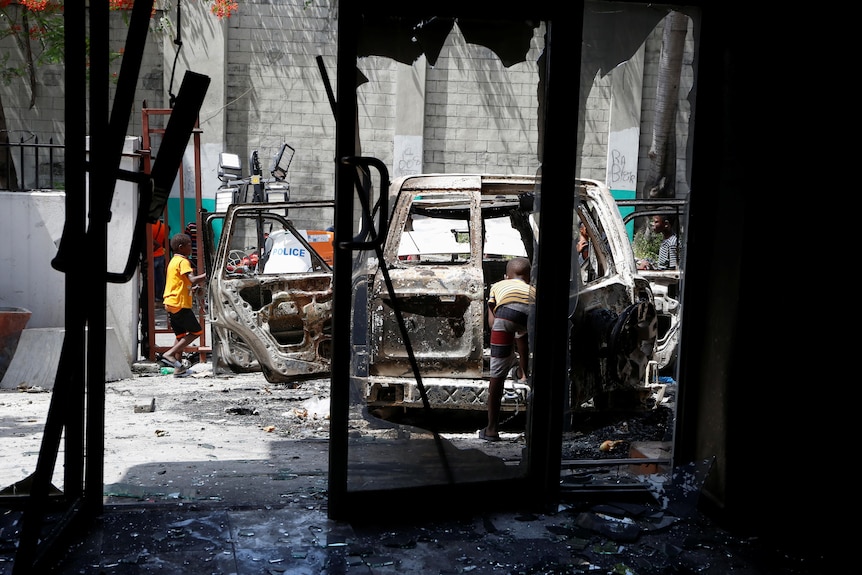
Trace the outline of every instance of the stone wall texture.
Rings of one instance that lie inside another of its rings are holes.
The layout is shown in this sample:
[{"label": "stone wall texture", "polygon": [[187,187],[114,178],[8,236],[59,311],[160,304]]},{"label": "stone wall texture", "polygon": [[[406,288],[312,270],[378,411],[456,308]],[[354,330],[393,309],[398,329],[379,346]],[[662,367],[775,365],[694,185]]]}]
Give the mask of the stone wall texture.
[{"label": "stone wall texture", "polygon": [[[219,134],[207,133],[210,142],[221,142],[224,150],[238,154],[246,167],[251,151],[258,150],[265,171],[282,141],[297,149],[288,175],[293,199],[329,198],[333,195],[335,120],[317,60],[321,57],[334,91],[336,82],[337,2],[305,2],[298,0],[242,0],[238,13],[221,23],[202,6],[184,4],[182,39],[184,46],[207,42],[215,34],[224,34],[224,104],[208,107],[200,125],[205,134],[212,127],[211,117],[220,114]],[[410,167],[426,172],[535,173],[539,166],[537,155],[537,64],[544,42],[544,28],[539,26],[524,61],[506,68],[489,49],[468,43],[457,30],[449,36],[434,66],[425,64],[421,127],[422,155],[410,158]],[[379,158],[393,170],[405,159],[395,157],[394,141],[404,126],[395,113],[402,64],[380,57],[367,57],[358,61],[358,69],[368,80],[358,88],[361,154]],[[64,143],[64,72],[61,66],[44,66],[37,70],[36,105],[29,108],[29,88],[20,78],[0,87],[10,140],[38,138],[42,142]],[[181,79],[172,75],[175,14],[159,10],[154,17],[128,132],[141,135],[141,107],[166,108]],[[604,70],[572,97],[572,106],[585,97],[586,104],[581,133],[573,134],[583,146],[577,169],[581,177],[606,180],[610,77]],[[638,180],[645,178],[652,127],[657,71],[662,36],[660,25],[645,43]],[[688,193],[684,167],[689,116],[685,98],[692,84],[691,59],[692,39],[689,33],[687,58],[680,84],[681,104],[678,114],[677,139],[678,169],[677,196]],[[122,13],[113,13],[111,45],[119,52],[125,40],[126,25]],[[21,58],[8,37],[0,42],[0,54]],[[204,196],[212,196],[217,183],[205,183]],[[205,63],[186,61],[189,70]]]}]

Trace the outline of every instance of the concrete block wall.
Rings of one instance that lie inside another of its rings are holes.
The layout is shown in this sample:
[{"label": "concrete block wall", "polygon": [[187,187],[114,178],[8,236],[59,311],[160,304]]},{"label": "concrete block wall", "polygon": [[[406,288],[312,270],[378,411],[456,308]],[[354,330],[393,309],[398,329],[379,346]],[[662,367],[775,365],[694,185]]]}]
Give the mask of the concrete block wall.
[{"label": "concrete block wall", "polygon": [[272,157],[283,141],[295,148],[296,153],[288,173],[292,199],[332,198],[334,190],[335,120],[316,59],[318,55],[323,58],[334,92],[336,79],[336,16],[327,3],[286,3],[280,4],[252,1],[242,3],[239,14],[230,18],[226,25],[228,63],[225,101],[226,135],[225,150],[239,155],[247,174],[249,156],[253,150],[258,150],[263,170],[267,171]]},{"label": "concrete block wall", "polygon": [[[242,1],[238,14],[219,22],[200,5],[185,6],[179,68],[171,85],[173,54],[169,53],[177,31],[161,23],[176,19],[173,12],[158,11],[154,17],[128,134],[139,134],[143,100],[152,108],[168,106],[168,92],[177,93],[184,69],[207,72],[214,82],[203,111],[201,125],[204,135],[203,197],[211,199],[218,184],[215,174],[215,158],[220,150],[238,153],[246,166],[252,150],[258,150],[265,171],[278,147],[285,141],[297,150],[289,172],[292,197],[299,199],[330,197],[334,183],[334,118],[315,57],[322,56],[334,90],[336,78],[337,10],[328,3],[272,3],[267,0]],[[526,61],[506,69],[489,49],[466,43],[457,30],[449,37],[435,65],[427,68],[422,171],[534,172],[538,166],[536,114],[537,60],[544,42],[543,27],[538,29]],[[400,133],[395,118],[398,64],[384,58],[370,57],[358,61],[358,67],[370,80],[359,88],[361,153],[379,158],[393,169],[393,138]],[[36,106],[30,109],[27,87],[19,80],[0,89],[12,137],[32,131],[43,141],[64,142],[62,67],[45,65],[38,70]],[[583,128],[578,137],[584,143],[578,176],[606,180],[608,102],[610,79],[606,73],[591,80]],[[646,176],[661,35],[661,26],[646,40],[639,180]],[[689,110],[684,100],[679,108],[678,189],[683,194],[688,190],[684,171]],[[112,45],[119,51],[125,40],[126,25],[120,12],[112,13]],[[685,65],[679,92],[685,96],[692,85],[691,65]],[[5,38],[0,47],[14,56],[17,49]],[[688,33],[689,54],[693,53],[693,33]],[[221,60],[221,73],[212,73]],[[185,181],[187,189],[193,189],[194,182]],[[216,47],[224,40],[224,53]]]},{"label": "concrete block wall", "polygon": [[[335,77],[336,21],[327,7],[316,6],[306,7],[250,2],[243,4],[243,16],[228,23],[228,42],[231,65],[228,75],[227,133],[230,146],[245,159],[254,148],[272,153],[283,137],[298,150],[289,173],[292,197],[304,198],[330,195],[334,181],[334,120],[315,57],[322,56],[334,89]],[[537,75],[536,64],[542,32],[538,30],[536,44],[525,62],[506,69],[492,52],[484,48],[467,44],[457,31],[448,40],[435,65],[427,69],[423,171],[535,173],[538,163],[536,156],[536,89]],[[394,170],[393,140],[399,129],[395,121],[398,64],[386,58],[368,57],[358,62],[358,68],[369,80],[358,88],[361,154],[378,158]],[[273,22],[294,26],[304,20],[310,23],[289,34],[275,35],[259,32]],[[245,141],[245,150],[237,149]]]},{"label": "concrete block wall", "polygon": [[539,166],[537,151],[538,134],[536,88],[538,80],[537,62],[544,29],[537,30],[532,47],[525,60],[506,69],[492,50],[467,43],[456,27],[447,40],[435,65],[427,71],[427,91],[424,172],[475,172],[535,174]]}]

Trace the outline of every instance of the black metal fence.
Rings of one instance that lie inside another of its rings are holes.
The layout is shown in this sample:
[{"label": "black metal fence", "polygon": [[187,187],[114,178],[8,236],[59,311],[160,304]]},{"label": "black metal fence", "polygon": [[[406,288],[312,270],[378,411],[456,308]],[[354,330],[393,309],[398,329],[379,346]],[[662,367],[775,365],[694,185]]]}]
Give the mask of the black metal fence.
[{"label": "black metal fence", "polygon": [[0,139],[0,190],[7,191],[22,191],[63,189],[65,180],[64,175],[64,145],[54,143],[51,137],[48,143],[40,143],[38,136],[32,136],[26,140],[23,136],[16,142],[9,140]]}]

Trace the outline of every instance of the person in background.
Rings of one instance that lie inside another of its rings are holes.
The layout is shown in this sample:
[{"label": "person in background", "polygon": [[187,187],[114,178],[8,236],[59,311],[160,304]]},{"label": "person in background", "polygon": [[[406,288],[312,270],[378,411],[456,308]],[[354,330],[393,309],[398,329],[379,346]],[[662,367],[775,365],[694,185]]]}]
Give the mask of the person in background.
[{"label": "person in background", "polygon": [[195,271],[197,270],[198,239],[197,236],[197,227],[195,222],[189,222],[185,228],[185,233],[191,238],[191,252],[189,257],[192,266]]},{"label": "person in background", "polygon": [[584,222],[579,222],[579,234],[576,249],[579,256],[579,264],[583,264],[589,257],[589,241]]},{"label": "person in background", "polygon": [[657,261],[653,262],[648,259],[644,259],[638,260],[637,264],[638,270],[672,270],[679,269],[679,257],[678,238],[675,229],[675,224],[676,220],[674,216],[665,214],[652,216],[652,227],[654,232],[662,234],[663,239],[660,245]]},{"label": "person in background", "polygon": [[205,282],[206,274],[195,275],[189,259],[192,249],[192,240],[187,234],[179,233],[171,238],[171,248],[173,255],[167,268],[166,284],[163,297],[164,305],[169,317],[170,324],[176,336],[176,343],[159,358],[161,362],[174,368],[174,376],[182,375],[187,369],[182,362],[182,355],[186,347],[193,341],[202,335],[203,329],[193,311],[192,288]]},{"label": "person in background", "polygon": [[[508,262],[504,278],[491,286],[488,301],[488,323],[491,328],[491,344],[490,377],[487,405],[488,422],[486,427],[478,431],[479,438],[488,441],[499,441],[498,426],[505,380],[510,368],[517,362],[518,369],[516,373],[521,384],[527,382],[529,351],[527,329],[530,307],[535,297],[535,289],[530,285],[531,273],[531,265],[529,259],[522,257],[515,257]],[[517,346],[517,358],[515,352]]]},{"label": "person in background", "polygon": [[167,227],[160,218],[157,222],[150,224],[152,239],[153,269],[153,275],[154,295],[156,303],[162,303],[165,286],[167,260],[166,256],[165,243]]}]

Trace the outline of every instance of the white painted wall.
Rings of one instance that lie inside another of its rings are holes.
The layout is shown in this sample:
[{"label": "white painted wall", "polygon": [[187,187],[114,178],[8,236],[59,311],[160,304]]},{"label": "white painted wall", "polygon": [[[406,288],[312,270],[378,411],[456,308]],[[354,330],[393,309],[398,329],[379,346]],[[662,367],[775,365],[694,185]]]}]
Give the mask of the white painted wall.
[{"label": "white painted wall", "polygon": [[[107,296],[106,323],[108,328],[113,328],[121,348],[125,353],[130,365],[138,359],[139,313],[138,295],[140,291],[140,277],[136,272],[130,281],[124,284],[112,283],[107,284]],[[129,256],[135,220],[139,204],[137,185],[130,182],[118,181],[115,190],[111,206],[111,220],[108,225],[107,245],[108,272],[122,274]],[[127,136],[124,145],[123,156],[120,166],[122,170],[136,171],[138,156],[133,152],[140,148],[140,137]],[[134,257],[137,263],[140,258],[136,253]]]},{"label": "white painted wall", "polygon": [[[217,177],[218,155],[226,150],[225,139],[225,79],[227,58],[225,40],[228,20],[220,21],[211,14],[209,2],[187,2],[182,5],[183,14],[182,47],[175,44],[176,32],[170,31],[161,35],[165,89],[175,95],[179,94],[182,81],[186,72],[189,71],[209,77],[210,81],[199,115],[202,195],[204,199],[214,201],[209,209],[214,209],[215,190],[219,187],[220,182]],[[195,186],[193,145],[193,137],[189,142],[183,162],[182,171],[186,193],[193,197]],[[178,198],[179,182],[175,183],[171,196]],[[176,18],[176,12],[166,11],[166,16]],[[173,86],[169,85],[173,76]]]},{"label": "white painted wall", "polygon": [[5,248],[0,251],[0,268],[3,272],[0,276],[0,307],[23,307],[33,312],[26,328],[64,327],[65,299],[65,275],[51,268],[51,261],[56,254],[65,221],[65,194],[61,192],[0,192],[0,242]]},{"label": "white painted wall", "polygon": [[[54,269],[51,265],[61,238],[66,216],[65,192],[0,192],[0,242],[6,247],[0,254],[0,307],[22,307],[31,311],[32,315],[26,328],[65,328],[65,274]],[[109,284],[107,288],[107,326],[113,329],[130,365],[138,358],[138,307],[139,277],[136,273],[130,282],[123,284]],[[108,263],[110,272],[122,272],[128,256],[137,204],[137,187],[129,182],[118,182],[112,203],[112,219],[108,227]],[[137,147],[137,137],[127,137],[120,169],[132,170],[137,160],[131,152]],[[80,265],[87,266],[87,248],[79,249]],[[81,303],[86,306],[86,294]]]}]

